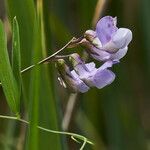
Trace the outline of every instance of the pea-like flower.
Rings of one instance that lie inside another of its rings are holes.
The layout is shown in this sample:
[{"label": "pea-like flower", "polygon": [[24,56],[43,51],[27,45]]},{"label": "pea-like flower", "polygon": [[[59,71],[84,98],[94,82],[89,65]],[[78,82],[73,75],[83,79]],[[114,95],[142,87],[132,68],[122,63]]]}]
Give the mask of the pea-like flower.
[{"label": "pea-like flower", "polygon": [[114,64],[118,63],[120,59],[126,55],[128,48],[128,46],[132,39],[132,31],[126,28],[118,28],[117,25],[117,19],[116,17],[114,18],[110,16],[106,16],[101,19],[97,23],[95,31],[91,30],[87,30],[84,34],[83,38],[77,43],[74,46],[80,45],[85,47],[88,53],[94,58],[100,61],[104,62],[105,63],[101,66],[97,68],[94,62],[86,63],[85,63],[77,53],[71,54],[69,57],[69,61],[70,61],[73,68],[71,71],[63,59],[58,60],[56,65],[58,69],[60,75],[59,80],[61,84],[65,87],[70,89],[73,92],[79,92],[84,93],[88,91],[91,87],[95,87],[100,89],[110,84],[114,81],[115,77],[115,74],[109,69],[107,68],[111,68]]},{"label": "pea-like flower", "polygon": [[89,89],[89,88],[79,77],[76,73],[77,72],[71,71],[70,71],[69,67],[68,67],[63,59],[59,59],[56,63],[56,67],[58,70],[60,76],[58,77],[58,81],[59,80],[61,85],[66,88],[67,88],[72,92],[79,92],[84,93],[88,91]]},{"label": "pea-like flower", "polygon": [[96,87],[100,89],[110,84],[114,81],[115,77],[115,74],[110,70],[106,68],[108,68],[112,67],[113,63],[117,63],[116,62],[110,61],[105,62],[101,67],[97,68],[96,67],[94,62],[88,63],[86,65],[77,53],[75,53],[71,55],[69,59],[70,59],[74,68],[75,69],[71,72],[76,72],[76,73],[83,82],[90,87]]},{"label": "pea-like flower", "polygon": [[132,31],[126,28],[119,28],[115,25],[117,25],[117,19],[116,17],[114,18],[110,16],[106,16],[101,19],[98,22],[96,26],[96,30],[95,31],[91,30],[87,30],[84,34],[84,38],[85,37],[80,43],[81,45],[85,46],[90,55],[94,58],[101,61],[114,60],[118,60],[118,61],[123,57],[124,57],[127,52],[128,48],[128,44],[131,42],[132,38]]},{"label": "pea-like flower", "polygon": [[73,92],[79,92],[83,93],[87,92],[90,88],[91,87],[96,87],[100,89],[110,84],[114,81],[115,77],[115,74],[110,70],[106,68],[112,67],[113,63],[113,61],[109,61],[104,63],[101,67],[97,68],[96,69],[95,64],[94,62],[88,63],[85,64],[78,54],[74,53],[69,58],[69,59],[72,64],[74,69],[70,71],[69,67],[66,65],[64,60],[62,59],[58,60],[56,64],[60,77],[58,78],[60,82],[60,84],[69,89]]}]

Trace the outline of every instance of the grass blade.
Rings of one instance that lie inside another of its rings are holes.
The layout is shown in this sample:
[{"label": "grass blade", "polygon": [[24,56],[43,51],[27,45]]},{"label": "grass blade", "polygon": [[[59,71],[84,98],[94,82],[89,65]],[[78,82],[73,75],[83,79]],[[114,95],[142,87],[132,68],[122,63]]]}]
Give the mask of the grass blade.
[{"label": "grass blade", "polygon": [[[39,135],[37,127],[38,126],[39,114],[39,109],[40,91],[40,80],[41,76],[40,74],[41,70],[40,70],[39,66],[35,66],[35,68],[31,71],[30,94],[29,92],[30,96],[29,95],[30,99],[29,112],[30,123],[28,135],[26,147],[27,150],[37,150],[39,149],[38,142],[39,144],[38,138],[39,140]],[[33,57],[32,59],[34,64],[38,61],[41,54],[40,49],[41,49],[41,45],[38,29],[38,24],[36,19],[35,18],[34,29],[34,39],[33,44],[35,51],[33,51]]]},{"label": "grass blade", "polygon": [[[59,128],[58,124],[59,120],[57,112],[56,98],[53,91],[54,86],[53,81],[52,83],[53,78],[50,78],[52,73],[53,73],[53,70],[48,68],[51,64],[47,65],[45,65],[41,66],[41,81],[40,98],[41,100],[39,106],[40,104],[39,110],[40,114],[39,115],[39,122],[45,126],[58,130],[59,130]],[[47,20],[44,20],[43,14],[43,10],[45,10],[46,9],[43,3],[47,1],[39,0],[37,2],[37,8],[38,20],[40,28],[39,28],[41,40],[41,46],[42,46],[40,50],[42,54],[43,58],[46,57],[47,54],[46,49],[48,49],[46,43],[45,32],[45,30],[47,34],[48,32],[47,28],[45,28],[45,25],[48,18],[45,18]],[[62,149],[62,145],[61,136],[59,135],[48,134],[46,133],[40,132],[39,143],[39,149],[47,149],[47,147],[51,147],[51,148],[56,150],[60,150]],[[51,41],[51,39],[47,40],[50,41]],[[47,88],[42,88],[45,87]]]},{"label": "grass blade", "polygon": [[8,15],[9,15],[10,20],[11,22],[16,15],[18,22],[18,23],[21,28],[20,29],[20,38],[21,48],[22,64],[21,62],[22,68],[24,68],[30,65],[31,61],[31,55],[32,49],[33,31],[33,27],[35,15],[34,3],[33,0],[25,0],[19,1],[21,0],[16,0],[10,1],[12,0],[8,0],[4,3],[6,3]]},{"label": "grass blade", "polygon": [[3,24],[0,20],[0,44],[1,42],[0,49],[0,79],[2,84],[3,90],[5,94],[7,102],[11,110],[17,115],[19,115],[19,106],[18,101],[20,100],[18,100],[19,98],[17,85],[15,80],[13,74],[11,67],[7,50],[7,43],[6,36],[4,30]]},{"label": "grass blade", "polygon": [[[19,28],[18,23],[16,17],[13,20],[13,29],[12,33],[13,31],[12,44],[12,67],[15,79],[16,79],[17,84],[18,88],[19,96],[20,98],[21,92],[21,72],[20,74],[21,70],[21,63],[20,48],[20,43]],[[18,102],[20,105],[20,99],[17,100],[19,100]]]},{"label": "grass blade", "polygon": [[32,106],[30,110],[31,110],[30,113],[30,119],[31,121],[29,129],[28,139],[27,150],[38,150],[38,137],[39,137],[38,133],[38,129],[36,128],[38,124],[38,118],[39,114],[38,116],[39,99],[39,84],[40,86],[39,81],[40,73],[38,68],[36,67],[32,70],[32,74],[31,87],[32,88],[30,96],[31,99],[30,100],[32,101],[30,106]]},{"label": "grass blade", "polygon": [[[30,65],[31,65],[31,60],[33,48],[33,34],[34,30],[33,28],[35,17],[35,11],[34,4],[33,0],[12,0],[14,1],[7,0],[6,2],[5,0],[8,15],[11,22],[13,20],[14,16],[16,16],[20,29],[19,31],[20,35],[20,45],[21,63],[21,68],[25,68]],[[25,107],[28,107],[29,93],[28,95],[29,89],[29,84],[30,72],[22,76],[22,86],[23,98],[23,102],[25,105]]]}]

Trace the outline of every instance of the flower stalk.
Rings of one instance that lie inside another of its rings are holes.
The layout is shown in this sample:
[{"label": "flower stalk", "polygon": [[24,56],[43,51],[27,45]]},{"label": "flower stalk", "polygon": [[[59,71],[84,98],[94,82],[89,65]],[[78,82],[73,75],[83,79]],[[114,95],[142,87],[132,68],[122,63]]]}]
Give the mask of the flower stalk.
[{"label": "flower stalk", "polygon": [[[90,140],[83,136],[75,133],[67,132],[53,130],[49,129],[39,126],[37,126],[37,128],[43,131],[55,134],[67,135],[71,137],[71,140],[72,138],[75,142],[80,143],[79,140],[82,140],[83,142],[82,146],[81,146],[80,150],[83,150],[84,146],[85,148],[86,143],[91,144],[89,145],[94,145],[94,143],[90,141]],[[11,116],[1,115],[0,114],[0,118],[5,119],[13,120],[21,122],[27,124],[25,125],[29,125],[31,123],[23,119]]]}]

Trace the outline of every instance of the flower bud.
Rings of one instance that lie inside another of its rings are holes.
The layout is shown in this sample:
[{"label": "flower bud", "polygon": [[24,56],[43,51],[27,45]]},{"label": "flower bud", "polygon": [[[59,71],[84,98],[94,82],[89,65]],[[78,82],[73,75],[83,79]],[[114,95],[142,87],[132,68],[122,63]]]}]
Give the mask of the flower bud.
[{"label": "flower bud", "polygon": [[89,89],[89,88],[83,81],[79,79],[79,76],[75,73],[74,69],[73,71],[70,71],[69,67],[66,65],[64,60],[63,59],[59,59],[56,63],[56,66],[60,75],[59,80],[61,85],[62,85],[67,88],[72,92],[79,92],[83,93],[88,91]]},{"label": "flower bud", "polygon": [[69,56],[69,61],[73,64],[71,65],[75,66],[79,64],[83,64],[83,61],[79,55],[80,54],[74,53]]},{"label": "flower bud", "polygon": [[73,53],[75,54],[70,55],[69,59],[73,66],[75,71],[76,71],[78,75],[83,75],[87,73],[88,71],[89,73],[89,71],[84,62],[81,58],[77,53]]},{"label": "flower bud", "polygon": [[91,41],[91,45],[92,43],[95,47],[99,48],[103,46],[102,45],[98,37],[97,36],[95,31],[91,30],[87,30],[84,34],[84,36],[90,43]]},{"label": "flower bud", "polygon": [[84,37],[89,41],[92,42],[93,40],[96,36],[96,32],[92,30],[88,30],[84,33]]}]

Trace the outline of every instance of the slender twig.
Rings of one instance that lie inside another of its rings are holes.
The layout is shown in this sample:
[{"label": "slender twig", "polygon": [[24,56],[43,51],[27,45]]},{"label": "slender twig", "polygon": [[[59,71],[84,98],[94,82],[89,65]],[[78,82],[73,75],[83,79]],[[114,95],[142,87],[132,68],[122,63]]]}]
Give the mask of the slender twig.
[{"label": "slender twig", "polygon": [[76,38],[74,36],[71,40],[60,49],[51,55],[38,62],[38,63],[30,66],[22,70],[21,73],[24,73],[31,69],[37,65],[39,65],[49,61],[53,59],[54,59],[55,55],[56,57],[57,60],[58,58],[56,55],[60,53],[61,52],[66,48],[72,43],[73,43],[73,40],[74,42]]},{"label": "slender twig", "polygon": [[[74,137],[72,138],[75,142],[79,141],[77,140],[75,140],[73,139],[77,139],[76,138],[84,141],[80,149],[80,150],[84,150],[82,149],[84,148],[86,143],[91,144],[89,145],[94,145],[93,142],[92,142],[85,137],[81,135],[75,133],[67,132],[53,130],[49,129],[39,126],[37,126],[37,128],[43,131],[44,131],[56,134],[68,135]],[[31,123],[23,119],[11,116],[1,115],[0,114],[0,118],[6,119],[19,121],[28,125]]]},{"label": "slender twig", "polygon": [[34,67],[36,66],[34,65],[32,65],[28,67],[22,70],[21,69],[21,73],[23,73],[29,70]]},{"label": "slender twig", "polygon": [[74,36],[67,44],[66,44],[60,49],[51,55],[38,62],[37,64],[34,64],[22,70],[21,73],[24,73],[31,69],[37,65],[38,65],[42,64],[51,60],[55,60],[63,58],[69,57],[69,55],[65,55],[59,56],[58,54],[64,50],[64,49],[73,47],[79,43],[83,38],[82,36],[76,39]]},{"label": "slender twig", "polygon": [[48,61],[54,57],[61,52],[71,44],[76,38],[74,36],[70,41],[59,50],[53,54],[46,58],[37,63],[37,64],[41,64]]},{"label": "slender twig", "polygon": [[[53,60],[63,59],[70,56],[71,55],[61,55],[63,56],[59,55],[55,55],[55,57],[51,57],[51,60],[55,59]],[[43,64],[41,63],[37,63],[35,66],[35,64],[28,67],[22,70],[21,69],[21,73],[24,73],[31,69],[37,65]],[[47,61],[43,61],[43,63],[45,62]],[[50,57],[50,56],[49,55],[49,57]],[[49,58],[49,60],[50,60],[50,59]],[[0,84],[1,84],[1,83],[0,82]]]}]

